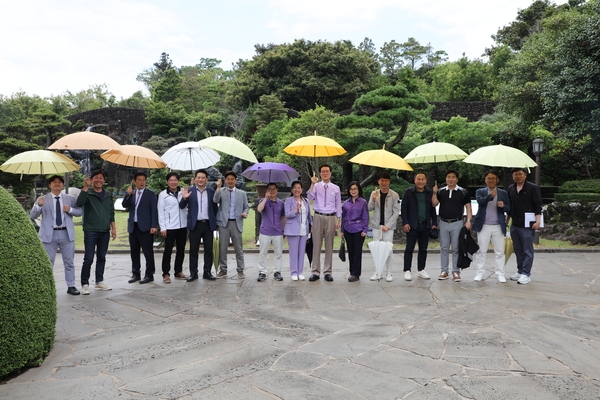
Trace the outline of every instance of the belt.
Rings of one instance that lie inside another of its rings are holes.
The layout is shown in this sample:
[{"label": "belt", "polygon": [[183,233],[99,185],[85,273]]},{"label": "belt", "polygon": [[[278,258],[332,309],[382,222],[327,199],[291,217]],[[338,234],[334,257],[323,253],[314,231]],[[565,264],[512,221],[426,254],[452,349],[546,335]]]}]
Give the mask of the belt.
[{"label": "belt", "polygon": [[64,227],[61,227],[57,228],[53,228],[53,230],[65,230],[68,228]]},{"label": "belt", "polygon": [[321,215],[324,216],[334,216],[336,215],[335,211],[334,213],[323,213],[316,211],[315,210],[315,214]]},{"label": "belt", "polygon": [[198,220],[196,221],[200,223],[204,223],[208,222],[208,219],[200,219],[202,220]]},{"label": "belt", "polygon": [[236,219],[228,219],[228,221],[236,221]]},{"label": "belt", "polygon": [[462,221],[462,218],[448,219],[440,218],[440,220],[447,223],[451,223],[455,222]]},{"label": "belt", "polygon": [[425,220],[420,220],[419,219],[418,224],[425,224],[428,222]]}]

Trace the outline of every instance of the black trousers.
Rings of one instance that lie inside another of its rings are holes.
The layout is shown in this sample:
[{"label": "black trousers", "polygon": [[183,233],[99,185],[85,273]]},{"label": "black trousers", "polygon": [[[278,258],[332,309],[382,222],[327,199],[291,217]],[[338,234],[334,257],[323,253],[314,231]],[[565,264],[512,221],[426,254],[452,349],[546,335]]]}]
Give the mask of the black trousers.
[{"label": "black trousers", "polygon": [[429,239],[429,230],[426,224],[419,224],[417,229],[411,229],[407,234],[406,232],[407,240],[406,247],[404,253],[404,271],[410,271],[412,262],[414,248],[417,243],[419,247],[417,261],[418,272],[425,269],[427,255],[427,251]]},{"label": "black trousers", "polygon": [[189,267],[191,275],[198,274],[198,258],[200,242],[202,240],[204,247],[204,264],[203,273],[206,274],[211,273],[213,262],[213,231],[211,231],[209,221],[202,222],[198,220],[194,228],[189,234],[190,245],[189,254]]},{"label": "black trousers", "polygon": [[185,252],[185,247],[187,239],[187,229],[185,228],[178,229],[167,230],[167,235],[165,240],[164,249],[162,260],[162,268],[163,276],[170,275],[170,265],[173,247],[176,246],[176,253],[174,267],[174,274],[182,273],[182,269]]},{"label": "black trousers", "polygon": [[146,269],[144,277],[153,277],[155,270],[155,264],[153,248],[154,236],[148,231],[144,232],[140,230],[138,224],[134,222],[134,231],[129,234],[129,240],[132,264],[132,274],[135,276],[141,276],[141,272],[140,249],[141,249],[146,260]]},{"label": "black trousers", "polygon": [[365,239],[361,234],[361,232],[353,233],[348,232],[344,230],[344,237],[346,244],[349,265],[349,269],[350,275],[360,277],[362,269],[362,249]]}]

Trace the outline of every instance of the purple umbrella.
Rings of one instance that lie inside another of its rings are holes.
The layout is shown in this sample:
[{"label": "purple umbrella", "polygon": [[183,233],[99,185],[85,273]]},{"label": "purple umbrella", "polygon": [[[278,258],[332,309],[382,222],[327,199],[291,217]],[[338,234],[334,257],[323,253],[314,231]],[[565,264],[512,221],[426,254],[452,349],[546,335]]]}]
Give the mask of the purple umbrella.
[{"label": "purple umbrella", "polygon": [[276,183],[281,182],[290,182],[299,178],[300,174],[293,168],[284,163],[264,162],[262,163],[256,163],[245,170],[242,174],[242,176],[248,179],[266,183],[272,182]]}]

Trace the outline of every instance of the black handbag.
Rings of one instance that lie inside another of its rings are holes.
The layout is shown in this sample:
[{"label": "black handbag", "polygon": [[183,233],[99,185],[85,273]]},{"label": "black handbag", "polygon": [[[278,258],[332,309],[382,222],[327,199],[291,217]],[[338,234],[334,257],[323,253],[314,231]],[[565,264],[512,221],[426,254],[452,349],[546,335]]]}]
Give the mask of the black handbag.
[{"label": "black handbag", "polygon": [[345,262],[346,260],[346,251],[345,240],[342,236],[339,252],[339,257],[341,261]]}]

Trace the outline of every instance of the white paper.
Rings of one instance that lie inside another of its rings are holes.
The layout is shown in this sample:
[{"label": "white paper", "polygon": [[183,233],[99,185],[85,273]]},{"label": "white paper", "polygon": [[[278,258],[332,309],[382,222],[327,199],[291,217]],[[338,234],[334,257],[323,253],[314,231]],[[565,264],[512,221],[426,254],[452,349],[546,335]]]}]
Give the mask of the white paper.
[{"label": "white paper", "polygon": [[[535,213],[531,212],[526,212],[524,216],[525,220],[524,223],[525,227],[531,227],[531,224],[536,222],[536,217]],[[540,228],[544,228],[544,221],[543,214],[541,214],[540,217]]]}]

